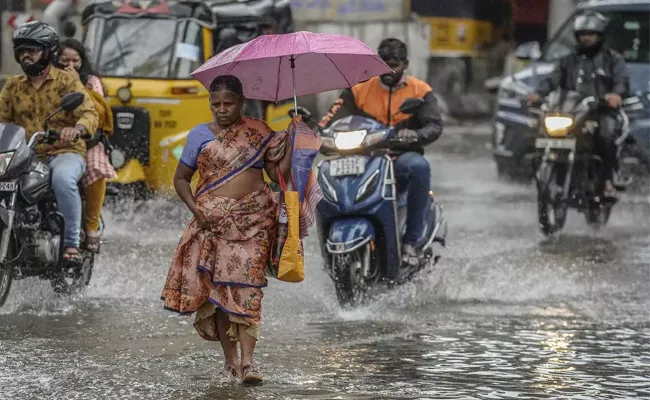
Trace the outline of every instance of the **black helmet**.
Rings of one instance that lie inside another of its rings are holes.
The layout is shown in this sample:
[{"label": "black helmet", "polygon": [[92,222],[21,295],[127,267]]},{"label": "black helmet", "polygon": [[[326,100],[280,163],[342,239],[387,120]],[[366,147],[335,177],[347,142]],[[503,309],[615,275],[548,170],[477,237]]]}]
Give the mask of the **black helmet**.
[{"label": "black helmet", "polygon": [[594,32],[603,35],[607,27],[608,21],[606,17],[599,13],[594,11],[589,11],[581,15],[577,16],[574,22],[574,29],[573,27],[574,34],[578,35],[581,32]]},{"label": "black helmet", "polygon": [[42,74],[56,55],[58,51],[59,43],[59,37],[55,30],[47,24],[37,21],[33,21],[21,25],[14,31],[13,40],[14,54],[16,61],[20,63],[19,57],[19,50],[27,48],[42,49],[43,53],[40,59],[32,64],[24,65],[21,62],[21,66],[26,74],[32,76],[37,76]]}]

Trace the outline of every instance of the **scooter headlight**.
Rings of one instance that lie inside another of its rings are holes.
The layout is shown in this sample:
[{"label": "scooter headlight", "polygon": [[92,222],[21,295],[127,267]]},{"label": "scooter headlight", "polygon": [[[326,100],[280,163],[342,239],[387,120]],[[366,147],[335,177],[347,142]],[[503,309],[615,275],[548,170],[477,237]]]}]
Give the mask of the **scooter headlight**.
[{"label": "scooter headlight", "polygon": [[349,150],[357,148],[361,146],[367,134],[367,130],[355,130],[357,131],[341,132],[337,132],[335,138],[335,144],[338,150]]},{"label": "scooter headlight", "polygon": [[379,181],[379,170],[376,170],[360,187],[357,193],[356,198],[357,203],[364,200],[372,194],[376,188]]},{"label": "scooter headlight", "polygon": [[6,172],[14,156],[15,152],[16,151],[9,151],[11,152],[0,153],[0,176],[4,175]]},{"label": "scooter headlight", "polygon": [[567,136],[569,129],[573,124],[573,119],[569,117],[553,116],[545,117],[544,121],[547,134],[552,137],[563,137]]}]

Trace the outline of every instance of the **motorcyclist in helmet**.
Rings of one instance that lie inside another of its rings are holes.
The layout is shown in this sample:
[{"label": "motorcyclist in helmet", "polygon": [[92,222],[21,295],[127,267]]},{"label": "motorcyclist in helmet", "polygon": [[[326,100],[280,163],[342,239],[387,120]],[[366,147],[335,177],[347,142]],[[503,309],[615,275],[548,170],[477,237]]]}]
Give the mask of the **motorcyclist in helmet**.
[{"label": "motorcyclist in helmet", "polygon": [[[6,82],[0,94],[0,122],[14,123],[25,128],[28,140],[34,133],[42,130],[46,118],[58,109],[64,95],[75,92],[87,93],[81,82],[62,70],[52,67],[52,63],[57,54],[59,38],[56,32],[48,25],[34,20],[20,26],[14,31],[13,40],[15,58],[25,74],[11,77]],[[82,105],[72,112],[60,112],[48,121],[49,128],[60,133],[60,140],[53,144],[39,144],[36,148],[37,153],[47,161],[51,170],[51,183],[59,208],[65,219],[64,245],[65,249],[64,258],[74,262],[81,262],[79,250],[82,205],[77,183],[84,173],[86,148],[83,140],[76,140],[80,137],[94,133],[98,125],[98,116],[90,96],[86,96]]]},{"label": "motorcyclist in helmet", "polygon": [[577,43],[576,50],[560,61],[559,66],[549,78],[541,83],[540,87],[536,94],[531,94],[528,99],[530,103],[535,103],[558,88],[580,92],[584,97],[591,96],[605,99],[610,110],[599,114],[599,131],[597,137],[596,145],[599,154],[603,160],[603,168],[605,184],[603,195],[612,198],[616,197],[616,189],[613,183],[614,172],[617,167],[617,151],[616,138],[621,125],[618,118],[623,111],[621,107],[623,98],[629,94],[629,76],[624,57],[604,44],[605,34],[608,21],[601,13],[590,11],[576,17],[573,28]]},{"label": "motorcyclist in helmet", "polygon": [[[442,133],[443,123],[436,99],[430,86],[426,83],[405,73],[408,66],[407,47],[402,41],[389,37],[381,42],[378,49],[378,54],[393,71],[358,84],[351,88],[343,90],[339,97],[319,124],[322,128],[328,126],[335,120],[351,115],[366,115],[386,125],[394,126],[398,129],[398,136],[403,142],[390,149],[393,157],[398,190],[408,190],[407,198],[408,208],[405,234],[402,240],[402,263],[408,265],[418,265],[417,242],[426,226],[423,217],[429,204],[431,170],[429,162],[423,157],[424,147],[438,139]],[[414,116],[398,113],[401,103],[408,98],[422,98],[426,103]]]}]

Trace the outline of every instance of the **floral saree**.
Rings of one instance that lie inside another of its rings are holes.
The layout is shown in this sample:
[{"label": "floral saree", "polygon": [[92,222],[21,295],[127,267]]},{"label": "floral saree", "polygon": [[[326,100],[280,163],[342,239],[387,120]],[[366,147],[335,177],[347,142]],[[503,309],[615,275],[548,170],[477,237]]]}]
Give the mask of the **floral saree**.
[{"label": "floral saree", "polygon": [[201,136],[206,138],[197,149],[195,162],[181,158],[181,162],[199,171],[199,181],[195,196],[196,206],[210,225],[210,229],[201,229],[193,217],[183,234],[171,263],[162,295],[166,309],[184,314],[197,312],[194,327],[202,338],[212,341],[219,341],[216,325],[216,311],[220,310],[229,316],[231,324],[228,334],[235,341],[240,328],[258,340],[261,317],[262,288],[266,287],[265,267],[270,253],[277,216],[277,200],[267,184],[264,189],[251,193],[239,199],[234,199],[215,195],[214,191],[247,169],[266,160],[275,162],[283,157],[287,142],[285,132],[274,133],[263,121],[243,117],[239,121],[216,135],[206,133],[207,125],[199,125],[191,131],[188,140]]}]

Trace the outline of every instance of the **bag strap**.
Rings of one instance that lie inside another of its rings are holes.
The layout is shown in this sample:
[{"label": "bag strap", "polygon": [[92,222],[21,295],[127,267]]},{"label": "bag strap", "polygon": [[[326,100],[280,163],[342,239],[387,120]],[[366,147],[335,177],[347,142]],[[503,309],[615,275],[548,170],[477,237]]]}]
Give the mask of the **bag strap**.
[{"label": "bag strap", "polygon": [[[276,173],[278,177],[279,183],[281,190],[285,192],[288,191],[288,187],[283,175],[281,172],[279,167],[276,167]],[[293,177],[291,174],[291,185],[292,191],[295,186],[293,179]]]}]

